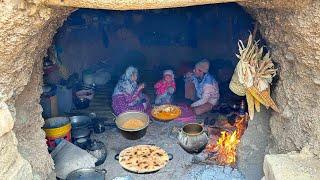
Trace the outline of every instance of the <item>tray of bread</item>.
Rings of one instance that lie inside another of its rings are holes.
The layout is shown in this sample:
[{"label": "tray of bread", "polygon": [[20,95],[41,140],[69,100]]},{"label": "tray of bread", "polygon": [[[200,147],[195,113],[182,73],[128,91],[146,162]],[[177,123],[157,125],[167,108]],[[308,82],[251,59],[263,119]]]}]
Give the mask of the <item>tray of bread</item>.
[{"label": "tray of bread", "polygon": [[157,171],[165,167],[168,162],[172,159],[172,155],[167,153],[166,151],[161,148],[154,145],[138,145],[136,146],[130,147],[123,150],[119,154],[115,156],[115,159],[119,161],[120,165],[125,169],[132,172],[139,173],[148,173]]}]

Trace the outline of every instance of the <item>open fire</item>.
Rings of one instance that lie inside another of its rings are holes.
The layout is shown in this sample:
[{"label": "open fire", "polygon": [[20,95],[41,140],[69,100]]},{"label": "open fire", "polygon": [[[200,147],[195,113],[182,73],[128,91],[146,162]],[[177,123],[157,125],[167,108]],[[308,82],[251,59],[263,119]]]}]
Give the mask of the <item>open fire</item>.
[{"label": "open fire", "polygon": [[219,138],[211,138],[211,140],[206,147],[205,152],[211,154],[215,154],[209,159],[215,161],[220,165],[229,165],[234,166],[236,162],[237,148],[238,145],[240,141],[240,139],[244,132],[246,128],[248,116],[239,116],[236,121],[234,125],[237,129],[233,131],[225,130],[221,131],[221,134]]}]

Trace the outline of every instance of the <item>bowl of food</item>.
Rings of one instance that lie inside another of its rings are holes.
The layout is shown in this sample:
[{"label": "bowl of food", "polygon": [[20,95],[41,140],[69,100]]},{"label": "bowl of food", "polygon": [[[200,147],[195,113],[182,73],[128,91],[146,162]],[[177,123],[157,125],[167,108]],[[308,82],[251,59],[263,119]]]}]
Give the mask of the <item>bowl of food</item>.
[{"label": "bowl of food", "polygon": [[129,111],[122,113],[116,117],[115,122],[117,126],[120,130],[121,134],[127,139],[134,140],[142,138],[146,133],[146,131],[150,121],[149,120],[149,116],[146,114],[142,112],[136,111]]},{"label": "bowl of food", "polygon": [[165,121],[169,121],[177,118],[180,117],[181,113],[181,108],[177,106],[173,105],[160,105],[162,106],[157,106],[152,109],[151,114],[156,120]]}]

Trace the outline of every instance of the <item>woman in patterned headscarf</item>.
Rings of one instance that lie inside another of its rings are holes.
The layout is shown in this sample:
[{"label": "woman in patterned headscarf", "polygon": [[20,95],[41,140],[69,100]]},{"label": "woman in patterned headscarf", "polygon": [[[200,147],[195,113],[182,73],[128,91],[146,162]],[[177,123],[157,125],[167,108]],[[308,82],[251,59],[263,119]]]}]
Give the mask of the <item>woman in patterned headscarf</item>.
[{"label": "woman in patterned headscarf", "polygon": [[138,74],[138,70],[131,66],[126,69],[126,72],[122,75],[115,88],[112,97],[112,106],[115,114],[118,115],[123,112],[130,110],[134,110],[144,112],[146,112],[149,107],[148,101],[146,96],[141,92],[144,88],[144,84],[139,85],[137,84]]},{"label": "woman in patterned headscarf", "polygon": [[219,98],[219,89],[217,81],[214,79],[212,75],[208,73],[210,64],[208,60],[202,60],[195,65],[194,71],[193,73],[189,73],[185,76],[187,76],[185,80],[186,84],[186,89],[185,90],[187,99],[196,100],[198,100],[191,104],[191,106],[196,114],[199,115],[209,111],[213,108],[213,106],[217,105]]}]

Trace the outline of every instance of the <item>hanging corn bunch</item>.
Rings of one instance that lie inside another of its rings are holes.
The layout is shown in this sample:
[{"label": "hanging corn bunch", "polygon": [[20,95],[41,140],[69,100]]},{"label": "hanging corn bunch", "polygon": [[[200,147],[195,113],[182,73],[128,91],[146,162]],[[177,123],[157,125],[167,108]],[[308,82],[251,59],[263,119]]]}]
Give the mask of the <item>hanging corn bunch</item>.
[{"label": "hanging corn bunch", "polygon": [[[270,96],[270,86],[272,79],[276,74],[276,70],[272,61],[270,57],[269,52],[263,55],[263,47],[259,48],[258,43],[260,41],[255,41],[250,33],[246,47],[240,39],[238,43],[239,50],[239,54],[236,55],[239,59],[234,75],[234,76],[238,78],[232,78],[229,86],[232,91],[237,94],[242,96],[246,95],[250,119],[253,119],[254,115],[254,111],[260,112],[260,103],[268,108],[270,107],[277,112],[280,112],[277,106]],[[233,85],[239,84],[237,88]],[[232,82],[236,80],[239,82]]]}]

